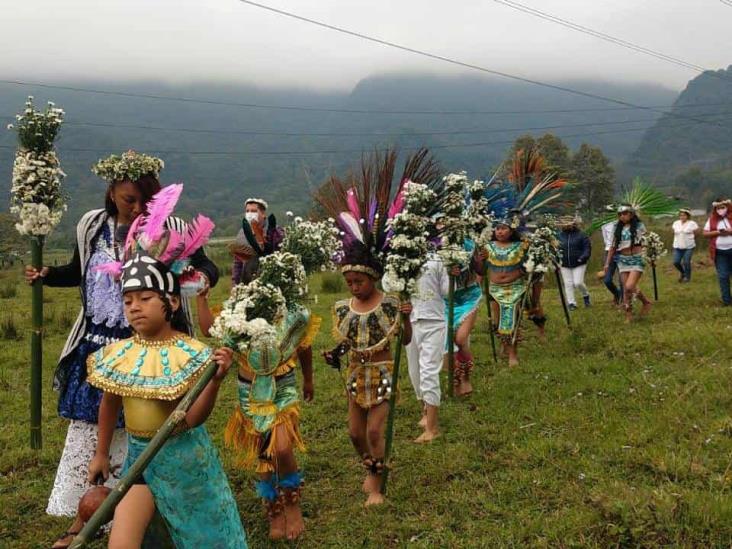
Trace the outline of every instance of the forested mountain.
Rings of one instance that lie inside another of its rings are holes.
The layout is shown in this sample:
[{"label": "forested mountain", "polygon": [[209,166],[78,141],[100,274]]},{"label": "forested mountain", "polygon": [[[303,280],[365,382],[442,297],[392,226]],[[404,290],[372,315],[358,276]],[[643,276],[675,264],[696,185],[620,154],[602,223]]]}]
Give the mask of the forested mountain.
[{"label": "forested mountain", "polygon": [[[318,92],[293,89],[265,89],[252,86],[215,84],[169,85],[151,82],[72,82],[67,86],[204,99],[216,102],[324,108],[332,111],[256,108],[138,98],[63,90],[0,85],[0,115],[5,125],[22,106],[26,95],[33,94],[39,107],[50,98],[67,111],[67,120],[57,147],[67,176],[65,182],[70,208],[57,235],[71,235],[68,229],[85,209],[101,206],[104,184],[90,173],[90,166],[101,156],[131,148],[159,154],[166,161],[163,182],[182,181],[187,184],[182,207],[188,212],[203,211],[212,215],[222,229],[233,230],[244,197],[260,194],[273,204],[278,214],[288,209],[304,212],[309,204],[308,192],[332,170],[343,171],[359,159],[361,152],[395,143],[404,150],[424,145],[433,147],[445,170],[467,169],[471,175],[485,176],[504,156],[512,141],[521,134],[553,132],[574,149],[584,142],[598,146],[616,163],[637,148],[643,131],[657,119],[657,113],[620,108],[612,104],[512,82],[462,77],[383,75],[362,80],[351,92]],[[643,105],[670,105],[677,93],[659,86],[583,81],[562,84]],[[7,197],[16,135],[3,130],[0,135],[0,188]],[[342,112],[338,110],[383,111],[451,111],[447,114],[408,114],[388,112]],[[7,209],[7,201],[0,202],[0,211]],[[549,110],[565,112],[524,112]]]},{"label": "forested mountain", "polygon": [[663,115],[644,135],[638,148],[621,168],[621,175],[641,175],[650,181],[689,198],[694,205],[706,205],[715,197],[722,194],[728,195],[732,189],[732,67],[725,70],[709,71],[691,80],[675,102],[671,114]]}]

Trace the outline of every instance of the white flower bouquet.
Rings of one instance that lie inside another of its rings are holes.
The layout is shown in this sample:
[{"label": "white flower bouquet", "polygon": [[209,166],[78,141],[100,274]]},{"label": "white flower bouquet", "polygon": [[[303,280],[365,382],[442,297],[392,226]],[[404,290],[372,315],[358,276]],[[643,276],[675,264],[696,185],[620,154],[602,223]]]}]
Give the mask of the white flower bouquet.
[{"label": "white flower bouquet", "polygon": [[438,253],[448,270],[456,265],[463,268],[468,264],[472,254],[464,248],[465,239],[471,236],[470,225],[465,212],[465,196],[468,183],[466,172],[448,174],[443,179],[445,184],[441,223],[443,240],[442,246]]},{"label": "white flower bouquet", "polygon": [[559,248],[559,242],[553,229],[549,227],[541,227],[528,236],[529,244],[524,262],[524,268],[528,274],[539,273],[544,273],[552,270],[554,265],[558,264],[561,258],[561,252]]},{"label": "white flower bouquet", "polygon": [[405,204],[404,210],[388,221],[388,228],[392,234],[385,262],[385,271],[382,280],[382,285],[386,291],[400,293],[405,299],[417,292],[417,282],[427,258],[429,248],[427,228],[428,221],[426,214],[430,206],[436,198],[435,193],[425,185],[407,181],[403,188]]},{"label": "white flower bouquet", "polygon": [[655,264],[659,258],[667,254],[667,250],[664,243],[661,238],[656,232],[650,231],[643,235],[641,239],[641,244],[643,247],[643,257],[648,263]]},{"label": "white flower bouquet", "polygon": [[307,293],[308,289],[306,272],[300,257],[287,251],[279,251],[261,258],[258,279],[260,283],[278,288],[288,305],[302,301]]},{"label": "white flower bouquet", "polygon": [[485,196],[486,184],[481,180],[475,180],[465,186],[469,198],[469,202],[464,214],[468,226],[469,236],[476,244],[479,248],[485,246],[492,236],[494,218],[487,212],[488,206],[488,201]]},{"label": "white flower bouquet", "polygon": [[49,101],[45,111],[35,110],[32,96],[26,101],[23,113],[16,115],[16,123],[8,125],[8,129],[17,130],[19,145],[13,167],[10,211],[19,219],[16,228],[20,234],[41,237],[48,235],[59,222],[67,206],[61,189],[61,182],[65,174],[61,169],[58,157],[52,148],[63,120],[64,112]]},{"label": "white flower bouquet", "polygon": [[284,238],[280,248],[283,251],[289,252],[299,257],[307,274],[323,270],[335,270],[335,260],[342,251],[342,244],[339,238],[339,232],[332,218],[319,222],[303,221],[300,217],[296,217],[286,228]]}]

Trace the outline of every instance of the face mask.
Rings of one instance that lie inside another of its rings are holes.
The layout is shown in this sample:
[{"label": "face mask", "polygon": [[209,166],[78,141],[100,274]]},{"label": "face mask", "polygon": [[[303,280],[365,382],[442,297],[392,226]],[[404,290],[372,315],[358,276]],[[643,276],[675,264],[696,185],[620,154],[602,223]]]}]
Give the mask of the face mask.
[{"label": "face mask", "polygon": [[258,213],[254,212],[246,212],[245,215],[246,220],[250,223],[252,223],[258,221],[259,217]]}]

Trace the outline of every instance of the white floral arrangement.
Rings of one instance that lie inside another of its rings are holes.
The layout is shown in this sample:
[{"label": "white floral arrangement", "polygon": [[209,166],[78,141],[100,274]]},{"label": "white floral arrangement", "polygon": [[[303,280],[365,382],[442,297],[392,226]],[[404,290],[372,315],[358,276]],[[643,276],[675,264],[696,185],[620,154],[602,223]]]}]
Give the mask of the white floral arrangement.
[{"label": "white floral arrangement", "polygon": [[655,232],[651,231],[644,234],[641,239],[641,244],[643,247],[643,258],[649,263],[653,264],[661,257],[667,255],[667,249],[659,234]]},{"label": "white floral arrangement", "polygon": [[467,175],[465,171],[456,174],[452,173],[443,178],[444,184],[444,198],[442,208],[443,217],[441,217],[443,242],[438,253],[448,270],[456,265],[464,269],[468,264],[473,253],[464,249],[464,242],[470,235],[470,228],[465,211],[465,195],[468,184]]},{"label": "white floral arrangement", "polygon": [[278,287],[288,306],[303,300],[308,293],[307,275],[300,257],[287,251],[279,251],[261,258],[258,274],[258,280],[263,284]]},{"label": "white floral arrangement", "polygon": [[544,273],[553,270],[554,266],[558,264],[561,259],[561,252],[559,247],[559,243],[554,230],[550,227],[545,226],[539,228],[528,236],[529,245],[524,262],[524,268],[526,272],[530,274],[537,273]]},{"label": "white floral arrangement", "polygon": [[[306,273],[311,274],[315,272],[335,269],[335,261],[342,252],[342,245],[339,235],[339,231],[332,218],[317,222],[303,220],[298,216],[286,227],[284,237],[280,249],[299,256]],[[292,212],[287,212],[288,217],[292,217]]]},{"label": "white floral arrangement", "polygon": [[210,330],[210,335],[222,344],[245,353],[250,347],[261,348],[276,345],[277,335],[275,326],[284,316],[286,312],[286,303],[281,291],[278,287],[264,283],[258,278],[248,284],[235,286],[232,290],[229,298],[224,303],[220,314],[216,317]]},{"label": "white floral arrangement", "polygon": [[387,227],[393,234],[389,242],[389,249],[385,262],[385,269],[381,284],[387,292],[399,293],[405,298],[415,295],[418,289],[417,283],[427,258],[429,247],[427,227],[428,223],[427,212],[436,199],[435,193],[425,185],[408,181],[403,188],[405,204],[403,211],[395,215],[388,223]]},{"label": "white floral arrangement", "polygon": [[475,180],[465,186],[469,197],[468,207],[465,210],[464,215],[469,228],[469,237],[475,242],[478,247],[484,247],[491,239],[493,231],[494,218],[491,214],[487,212],[488,206],[488,201],[485,195],[486,185],[484,181],[480,180]]},{"label": "white floral arrangement", "polygon": [[119,155],[111,155],[104,159],[99,160],[92,168],[92,172],[108,182],[119,181],[135,181],[146,175],[152,175],[157,179],[164,166],[164,162],[159,158],[131,150]]},{"label": "white floral arrangement", "polygon": [[13,167],[11,191],[11,213],[17,217],[18,221],[15,226],[20,234],[38,237],[46,236],[57,226],[67,208],[61,188],[61,181],[65,176],[53,147],[56,138],[64,117],[64,110],[55,107],[54,103],[49,102],[45,111],[36,110],[33,104],[33,97],[29,95],[22,114],[16,115],[16,123],[7,125],[9,130],[17,130],[19,143]]}]

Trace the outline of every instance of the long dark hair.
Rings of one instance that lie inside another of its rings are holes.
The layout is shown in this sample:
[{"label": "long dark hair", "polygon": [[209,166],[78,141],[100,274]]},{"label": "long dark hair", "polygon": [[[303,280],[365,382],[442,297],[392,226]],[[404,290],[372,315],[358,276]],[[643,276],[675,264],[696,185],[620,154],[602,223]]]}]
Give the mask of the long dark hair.
[{"label": "long dark hair", "polygon": [[[141,194],[144,202],[146,205],[150,200],[161,188],[160,183],[156,177],[150,174],[147,174],[134,181],[131,181]],[[121,181],[114,181],[110,183],[107,189],[105,197],[105,211],[111,216],[116,216],[118,212],[117,208],[111,197],[112,190],[119,184],[130,180],[123,180]]]},{"label": "long dark hair", "polygon": [[[631,247],[637,245],[636,239],[638,226],[642,223],[640,219],[634,211],[630,221],[630,235]],[[622,232],[624,225],[619,219],[615,228],[613,240],[613,247],[617,248],[621,240],[622,236]]]}]

